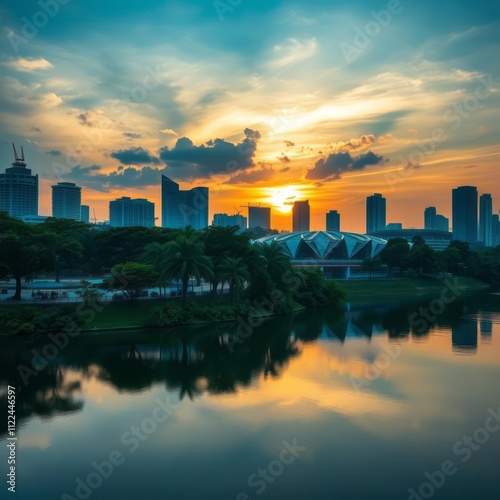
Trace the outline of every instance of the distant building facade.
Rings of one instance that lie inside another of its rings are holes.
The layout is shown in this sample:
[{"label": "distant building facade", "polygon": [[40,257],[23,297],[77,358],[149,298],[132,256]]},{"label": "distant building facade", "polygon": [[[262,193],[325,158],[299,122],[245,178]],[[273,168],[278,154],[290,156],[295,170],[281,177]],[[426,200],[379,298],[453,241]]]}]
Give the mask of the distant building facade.
[{"label": "distant building facade", "polygon": [[477,243],[478,233],[478,197],[477,188],[472,186],[462,186],[452,190],[452,215],[453,239],[472,244]]},{"label": "distant building facade", "polygon": [[442,215],[438,214],[435,207],[427,207],[424,211],[424,229],[428,230],[449,231],[449,219]]},{"label": "distant building facade", "polygon": [[4,174],[0,174],[0,211],[6,211],[11,217],[38,216],[38,175],[32,175],[31,169],[26,168],[26,164],[24,160],[24,151],[21,147],[21,156],[18,155],[14,145],[13,146],[15,160],[11,167],[6,169]]},{"label": "distant building facade", "polygon": [[376,193],[366,198],[366,230],[367,234],[371,234],[376,231],[384,230],[386,226],[386,199],[380,194]]},{"label": "distant building facade", "polygon": [[326,231],[340,231],[340,213],[336,210],[330,210],[326,215]]},{"label": "distant building facade", "polygon": [[390,231],[391,230],[399,230],[403,229],[403,225],[402,223],[394,222],[393,223],[389,223],[387,224],[385,229]]},{"label": "distant building facade", "polygon": [[479,207],[479,241],[487,247],[492,247],[492,224],[493,220],[492,215],[493,215],[492,200],[491,194],[484,194],[480,196]]},{"label": "distant building facade", "polygon": [[79,221],[81,217],[81,188],[74,183],[68,182],[60,182],[57,184],[52,186],[52,217],[70,219]]},{"label": "distant building facade", "polygon": [[81,212],[80,220],[83,222],[88,224],[90,221],[90,207],[86,205],[81,205],[81,209],[80,214]]},{"label": "distant building facade", "polygon": [[420,229],[405,229],[395,230],[387,229],[370,233],[370,236],[373,236],[387,240],[394,238],[405,238],[410,244],[415,236],[419,236],[422,237],[427,245],[435,250],[443,250],[448,247],[452,240],[452,233],[447,231],[430,230]]},{"label": "distant building facade", "polygon": [[238,226],[240,229],[240,231],[244,231],[247,227],[247,218],[239,214],[231,215],[219,213],[214,215],[212,223],[213,226],[230,227]]},{"label": "distant building facade", "polygon": [[110,202],[109,212],[110,214],[110,227],[132,227],[136,226],[149,227],[154,227],[155,223],[155,208],[153,203],[145,199],[132,199],[129,197],[123,197]]},{"label": "distant building facade", "polygon": [[492,246],[495,247],[499,245],[500,245],[500,215],[498,214],[493,214],[492,217]]},{"label": "distant building facade", "polygon": [[162,227],[177,229],[181,229],[190,226],[197,230],[205,229],[208,225],[209,199],[209,187],[197,187],[190,190],[180,190],[178,184],[162,174],[161,199],[162,197]]},{"label": "distant building facade", "polygon": [[260,227],[264,229],[271,229],[271,207],[249,206],[248,209],[248,228],[253,228]]},{"label": "distant building facade", "polygon": [[310,231],[310,208],[308,199],[301,201],[295,201],[293,206],[292,213],[292,231],[295,232]]}]

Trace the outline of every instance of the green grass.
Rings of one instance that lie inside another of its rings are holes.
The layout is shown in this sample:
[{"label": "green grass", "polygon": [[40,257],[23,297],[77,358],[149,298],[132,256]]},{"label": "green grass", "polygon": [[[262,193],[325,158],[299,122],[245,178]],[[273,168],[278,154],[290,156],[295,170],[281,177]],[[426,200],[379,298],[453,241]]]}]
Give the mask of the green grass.
[{"label": "green grass", "polygon": [[[422,279],[409,279],[381,280],[377,279],[369,280],[350,280],[340,282],[340,286],[346,291],[346,301],[361,300],[410,299],[414,297],[420,297],[437,293],[446,285],[442,281]],[[455,284],[456,279],[458,288],[472,291],[487,288],[488,285],[474,278],[469,278],[460,277],[456,278],[448,278]]]}]

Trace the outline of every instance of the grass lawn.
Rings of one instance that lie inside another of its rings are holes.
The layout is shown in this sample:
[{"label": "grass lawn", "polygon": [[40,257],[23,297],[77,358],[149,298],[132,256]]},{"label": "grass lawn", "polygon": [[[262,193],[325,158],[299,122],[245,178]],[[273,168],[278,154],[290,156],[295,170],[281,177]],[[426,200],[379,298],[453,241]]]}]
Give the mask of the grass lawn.
[{"label": "grass lawn", "polygon": [[[372,280],[353,280],[341,281],[339,284],[345,291],[347,295],[346,300],[372,300],[401,299],[425,296],[439,293],[442,288],[446,286],[444,282],[435,280],[418,279],[384,280],[374,279]],[[474,278],[469,278],[460,277],[456,278],[448,278],[453,284],[459,288],[472,291],[484,288],[488,288],[488,285]]]}]

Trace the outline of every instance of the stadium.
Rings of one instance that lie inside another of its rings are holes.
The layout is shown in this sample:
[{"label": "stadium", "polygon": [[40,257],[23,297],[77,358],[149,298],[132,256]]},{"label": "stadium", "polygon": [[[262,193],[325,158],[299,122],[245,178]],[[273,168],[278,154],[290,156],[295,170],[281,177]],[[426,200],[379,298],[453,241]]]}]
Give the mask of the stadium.
[{"label": "stadium", "polygon": [[361,273],[360,269],[364,260],[378,256],[385,246],[387,241],[378,237],[346,232],[320,231],[283,233],[264,237],[253,242],[258,245],[275,241],[280,245],[291,258],[294,264],[298,266],[313,266],[320,267],[326,278],[347,279]]}]

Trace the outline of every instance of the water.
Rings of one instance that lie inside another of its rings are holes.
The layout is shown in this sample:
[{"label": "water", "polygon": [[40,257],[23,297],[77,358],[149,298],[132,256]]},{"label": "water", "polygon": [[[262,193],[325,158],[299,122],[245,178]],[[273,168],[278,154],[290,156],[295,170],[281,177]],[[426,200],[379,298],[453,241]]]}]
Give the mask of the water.
[{"label": "water", "polygon": [[[17,446],[16,499],[124,498],[193,499],[398,499],[417,498],[499,500],[498,466],[500,455],[500,425],[500,390],[500,297],[486,294],[451,303],[424,332],[412,332],[409,324],[422,318],[419,307],[429,307],[429,300],[418,304],[352,304],[349,311],[315,310],[268,321],[246,333],[239,346],[229,349],[227,333],[236,329],[230,324],[150,332],[116,332],[104,335],[80,334],[44,369],[23,383],[17,367],[30,365],[34,350],[40,353],[48,342],[21,342],[10,339],[1,340],[1,384],[16,386]],[[3,398],[1,460],[4,475],[7,469],[5,397]]]}]

